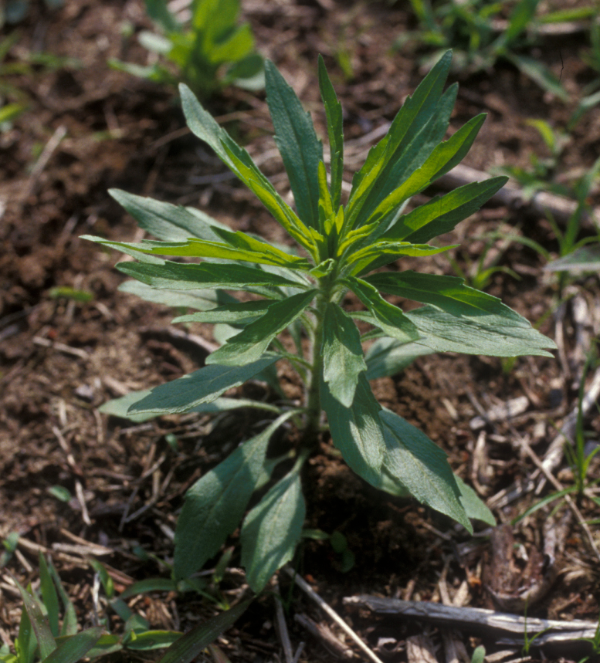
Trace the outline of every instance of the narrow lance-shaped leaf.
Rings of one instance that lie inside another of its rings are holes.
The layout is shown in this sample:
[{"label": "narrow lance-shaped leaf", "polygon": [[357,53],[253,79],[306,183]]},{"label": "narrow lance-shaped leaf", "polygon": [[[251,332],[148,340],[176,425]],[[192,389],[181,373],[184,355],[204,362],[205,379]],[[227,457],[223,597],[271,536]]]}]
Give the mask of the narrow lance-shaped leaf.
[{"label": "narrow lance-shaped leaf", "polygon": [[326,69],[322,56],[318,57],[318,72],[320,91],[326,112],[328,136],[330,148],[331,178],[330,190],[333,203],[334,211],[339,207],[341,200],[344,150],[343,141],[343,118],[342,109]]},{"label": "narrow lance-shaped leaf", "polygon": [[377,325],[388,335],[403,342],[409,342],[418,339],[420,335],[418,330],[412,321],[406,316],[402,310],[383,299],[375,287],[363,280],[353,277],[347,277],[346,283],[373,315]]},{"label": "narrow lance-shaped leaf", "polygon": [[209,365],[183,377],[152,389],[148,395],[133,404],[130,409],[130,413],[140,413],[149,412],[161,414],[185,412],[203,403],[209,403],[215,400],[228,389],[238,386],[267,368],[281,357],[269,353],[253,363],[242,366],[229,366]]},{"label": "narrow lance-shaped leaf", "polygon": [[50,574],[47,562],[40,551],[39,555],[40,577],[40,581],[43,603],[46,608],[51,632],[54,637],[58,637],[59,633],[59,602],[57,592],[54,583]]},{"label": "narrow lance-shaped leaf", "polygon": [[37,639],[41,657],[45,658],[51,654],[56,648],[56,642],[52,634],[47,617],[43,613],[38,600],[13,577],[13,579],[20,593],[34,632]]},{"label": "narrow lance-shaped leaf", "polygon": [[384,464],[385,470],[419,501],[436,510],[449,516],[461,524],[472,534],[472,527],[460,500],[461,494],[455,480],[454,475],[448,463],[446,454],[438,447],[422,432],[391,411],[385,409],[379,414],[383,423],[387,450]]},{"label": "narrow lance-shaped leaf", "polygon": [[316,134],[309,114],[304,111],[301,103],[294,91],[271,62],[267,60],[265,64],[267,101],[275,130],[275,140],[281,154],[290,183],[299,217],[310,227],[318,228],[318,211],[319,189],[317,177],[319,163],[323,157],[322,145]]},{"label": "narrow lance-shaped leaf", "polygon": [[316,294],[315,289],[292,296],[282,301],[272,304],[264,315],[244,328],[241,332],[230,338],[227,343],[210,355],[206,360],[207,364],[220,365],[240,366],[257,360],[266,350],[276,335],[282,331],[307,308]]},{"label": "narrow lance-shaped leaf", "polygon": [[332,396],[326,383],[321,384],[321,405],[327,416],[333,443],[341,452],[344,459],[351,469],[368,482],[376,487],[386,451],[379,415],[381,408],[374,396],[365,375],[360,373],[353,403],[348,409]]},{"label": "narrow lance-shaped leaf", "polygon": [[[148,240],[138,243],[131,243],[117,242],[95,238],[94,241],[117,249],[129,249],[143,254],[194,257],[222,260],[240,261],[306,270],[310,269],[310,264],[306,259],[287,253],[259,240],[246,236],[242,233],[228,233],[231,244],[209,241],[193,238],[179,242],[167,242]],[[82,236],[82,239],[92,239],[92,236]]]},{"label": "narrow lance-shaped leaf", "polygon": [[467,218],[474,213],[498,191],[502,188],[509,178],[502,176],[479,182],[475,182],[462,186],[443,196],[436,196],[426,203],[404,215],[383,235],[381,239],[396,240],[403,240],[415,243],[424,243],[435,237],[453,230],[457,223]]},{"label": "narrow lance-shaped leaf", "polygon": [[288,279],[267,271],[247,266],[233,264],[225,266],[211,263],[193,264],[179,263],[156,259],[154,263],[128,262],[118,263],[115,267],[126,274],[153,287],[181,291],[214,288],[219,288],[235,290],[252,290],[254,286],[272,287],[276,288],[284,286],[299,288],[303,286],[296,280]]},{"label": "narrow lance-shaped leaf", "polygon": [[183,241],[191,236],[210,241],[216,241],[220,238],[214,233],[215,228],[224,226],[201,211],[171,204],[136,195],[117,189],[110,189],[109,194],[132,216],[137,220],[140,227],[159,239],[167,241]]},{"label": "narrow lance-shaped leaf", "polygon": [[221,305],[238,303],[236,298],[222,290],[214,289],[197,289],[185,292],[177,292],[164,289],[156,289],[144,283],[134,280],[127,280],[120,285],[118,289],[121,292],[132,294],[144,300],[176,308],[189,308],[202,311],[215,308]]},{"label": "narrow lance-shaped leaf", "polygon": [[271,424],[261,433],[239,447],[225,460],[207,473],[192,486],[186,494],[185,502],[177,523],[175,543],[174,571],[176,578],[185,578],[202,568],[207,561],[217,553],[227,538],[240,523],[252,495],[262,474],[268,444],[274,432],[296,412],[290,411],[281,416]]},{"label": "narrow lance-shaped leaf", "polygon": [[399,242],[380,240],[359,250],[346,258],[347,262],[352,265],[351,273],[354,275],[361,274],[367,267],[370,271],[374,259],[379,263],[386,264],[395,260],[401,256],[418,257],[438,254],[450,250],[458,245],[450,245],[439,247],[426,244],[415,245],[408,242]]},{"label": "narrow lance-shaped leaf", "polygon": [[184,85],[180,85],[180,93],[182,101],[182,105],[188,126],[194,134],[209,145],[217,155],[256,195],[288,233],[309,251],[314,251],[314,245],[307,227],[283,200],[275,190],[268,180],[256,166],[246,151],[235,143],[227,133],[223,130],[209,113],[204,110],[189,88]]},{"label": "narrow lance-shaped leaf", "polygon": [[347,222],[353,227],[356,216],[366,201],[367,194],[372,188],[377,180],[385,175],[395,164],[407,143],[414,139],[431,119],[441,95],[451,62],[451,53],[447,52],[432,69],[418,87],[412,96],[408,98],[394,120],[386,137],[374,148],[370,152],[364,165],[353,178],[351,195],[347,207]]},{"label": "narrow lance-shaped leaf", "polygon": [[55,650],[47,657],[43,661],[43,663],[76,663],[82,660],[85,656],[96,644],[100,640],[103,631],[103,627],[92,627],[69,637],[61,642]]},{"label": "narrow lance-shaped leaf", "polygon": [[215,324],[224,323],[232,325],[245,325],[256,320],[265,314],[272,302],[268,300],[258,300],[246,302],[229,304],[217,307],[209,310],[181,316],[173,319],[172,323],[185,323],[190,322],[211,323]]},{"label": "narrow lance-shaped leaf", "polygon": [[299,473],[301,463],[297,463],[287,475],[272,487],[262,499],[249,513],[244,521],[241,532],[242,564],[246,570],[247,581],[254,592],[260,593],[274,573],[292,558],[297,544],[301,537],[306,510]]},{"label": "narrow lance-shaped leaf", "polygon": [[355,324],[336,303],[329,303],[326,308],[323,323],[323,379],[328,385],[331,396],[347,408],[352,405],[358,381],[358,375],[366,369],[359,332]]}]

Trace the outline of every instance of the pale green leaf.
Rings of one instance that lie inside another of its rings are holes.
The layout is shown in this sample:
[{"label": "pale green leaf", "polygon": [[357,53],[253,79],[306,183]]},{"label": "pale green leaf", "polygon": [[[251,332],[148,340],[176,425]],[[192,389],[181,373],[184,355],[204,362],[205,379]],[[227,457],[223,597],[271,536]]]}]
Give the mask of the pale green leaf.
[{"label": "pale green leaf", "polygon": [[415,342],[404,343],[392,338],[385,337],[377,340],[371,345],[365,355],[365,359],[367,366],[367,371],[366,375],[368,380],[395,375],[403,370],[417,358],[425,355],[432,354],[435,350]]},{"label": "pale green leaf", "polygon": [[600,271],[600,245],[595,244],[590,246],[582,246],[571,253],[551,262],[546,265],[545,270],[554,272],[565,271],[573,273],[579,273],[587,271]]},{"label": "pale green leaf", "polygon": [[353,405],[347,408],[331,395],[325,381],[321,386],[321,402],[328,419],[332,439],[335,446],[340,450],[345,461],[354,472],[373,485],[377,486],[386,449],[379,414],[381,408],[374,396],[363,372],[359,377]]},{"label": "pale green leaf", "polygon": [[229,366],[209,365],[183,377],[151,389],[149,394],[133,404],[130,408],[130,414],[151,413],[162,414],[184,412],[205,403],[211,403],[227,390],[240,385],[265,369],[281,357],[269,353],[253,363],[242,366]]},{"label": "pale green leaf", "polygon": [[206,364],[219,365],[239,366],[258,360],[266,350],[276,335],[282,331],[298,317],[310,304],[316,294],[316,290],[310,290],[292,296],[284,300],[273,303],[259,319],[249,324],[239,333],[232,337],[220,348],[208,356]]},{"label": "pale green leaf", "polygon": [[184,635],[180,632],[160,630],[148,630],[136,634],[132,639],[128,640],[126,646],[128,650],[137,651],[150,651],[167,648],[175,643]]},{"label": "pale green leaf", "polygon": [[213,309],[219,306],[238,303],[236,299],[231,295],[221,290],[215,289],[196,289],[192,291],[184,292],[171,291],[164,289],[156,289],[144,283],[134,280],[130,280],[122,283],[119,287],[119,291],[135,295],[146,301],[156,303],[175,308],[190,308],[201,311]]},{"label": "pale green leaf", "polygon": [[491,511],[486,505],[478,496],[476,492],[459,477],[456,474],[454,477],[460,492],[460,500],[468,517],[471,519],[479,520],[493,527],[496,527],[496,521]]},{"label": "pale green leaf", "polygon": [[461,494],[452,471],[448,463],[446,454],[438,447],[422,432],[391,411],[383,410],[380,414],[383,425],[387,451],[384,462],[386,470],[418,501],[452,518],[461,524],[472,534],[472,527],[460,500]]},{"label": "pale green leaf", "polygon": [[328,384],[330,395],[346,407],[350,407],[353,402],[359,374],[366,370],[359,333],[355,324],[337,304],[329,303],[326,308],[323,323],[323,344],[322,348],[323,364],[323,379]]},{"label": "pale green leaf", "polygon": [[272,305],[272,301],[266,300],[256,300],[240,303],[235,303],[217,307],[209,310],[181,316],[173,319],[172,323],[186,323],[190,322],[211,323],[225,323],[235,325],[245,325],[254,321],[264,315],[268,308]]},{"label": "pale green leaf", "polygon": [[246,570],[247,581],[254,592],[260,593],[274,573],[292,558],[297,544],[300,540],[306,511],[299,472],[299,466],[295,466],[286,476],[273,486],[256,506],[248,514],[244,521],[241,532],[242,564]]},{"label": "pale green leaf", "polygon": [[420,334],[413,322],[406,316],[402,310],[383,299],[375,287],[364,280],[349,276],[345,281],[353,292],[358,296],[361,301],[369,310],[375,319],[375,324],[384,331],[387,335],[405,343],[416,340]]},{"label": "pale green leaf", "polygon": [[177,523],[175,543],[174,572],[176,578],[185,578],[203,567],[206,562],[217,553],[229,535],[234,531],[241,521],[249,501],[263,472],[267,446],[273,434],[295,412],[291,411],[281,416],[271,424],[261,433],[239,447],[222,462],[199,479],[186,493],[185,502]]}]

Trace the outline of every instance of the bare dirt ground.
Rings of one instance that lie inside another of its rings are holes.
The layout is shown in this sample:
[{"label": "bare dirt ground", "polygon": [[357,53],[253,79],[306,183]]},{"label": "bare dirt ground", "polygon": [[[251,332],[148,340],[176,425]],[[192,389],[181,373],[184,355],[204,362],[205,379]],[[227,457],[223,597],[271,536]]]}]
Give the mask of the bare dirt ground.
[{"label": "bare dirt ground", "polygon": [[[139,558],[139,547],[165,561],[173,556],[172,534],[186,488],[261,423],[254,415],[224,416],[216,422],[197,417],[167,417],[137,425],[101,415],[97,409],[105,400],[181,376],[203,361],[203,353],[177,343],[170,334],[171,311],[116,291],[123,277],[113,269],[118,256],[77,238],[89,232],[118,240],[140,239],[135,223],[106,194],[110,187],[199,207],[230,226],[280,239],[278,227],[234,180],[216,177],[224,168],[186,129],[175,95],[107,67],[110,56],[144,64],[146,54],[135,42],[122,36],[122,23],[149,28],[141,1],[73,0],[56,12],[35,1],[26,20],[0,34],[21,33],[6,62],[25,62],[33,51],[71,59],[54,68],[38,64],[3,77],[24,92],[29,108],[0,138],[0,537],[16,530],[23,539],[8,568],[25,582],[37,579],[37,551],[49,549],[85,626],[94,622],[92,588],[94,572],[86,560],[99,552],[120,590],[135,580],[169,574],[161,563]],[[356,560],[352,569],[342,573],[339,559],[326,541],[306,541],[299,551],[298,568],[328,602],[346,618],[385,662],[407,661],[407,637],[427,633],[442,659],[447,632],[419,621],[384,618],[343,604],[343,598],[363,594],[461,605],[562,620],[598,619],[598,508],[591,499],[600,475],[600,461],[591,462],[588,493],[577,504],[592,541],[570,506],[556,500],[512,526],[512,521],[557,487],[527,490],[528,481],[540,485],[539,463],[576,405],[583,366],[600,324],[600,293],[597,275],[585,275],[563,282],[543,269],[546,261],[530,247],[493,239],[488,257],[513,272],[495,272],[486,288],[536,324],[561,345],[557,359],[521,358],[511,366],[496,359],[445,355],[422,358],[398,376],[373,382],[378,400],[421,428],[449,454],[453,467],[492,507],[500,525],[493,533],[480,527],[474,538],[411,501],[394,499],[370,489],[330,452],[327,440],[307,471],[307,527],[344,533]],[[359,138],[389,121],[423,76],[411,52],[392,53],[389,46],[413,21],[403,4],[309,0],[245,2],[244,11],[254,30],[260,51],[279,66],[323,131],[324,113],[319,103],[316,76],[317,53],[323,53],[345,110],[345,134],[361,157]],[[489,116],[465,163],[482,170],[505,164],[527,166],[531,152],[545,155],[540,137],[524,120],[537,117],[563,127],[591,74],[581,60],[582,35],[543,43],[534,54],[559,75],[573,102],[566,104],[547,95],[509,66],[462,79],[452,128],[483,111]],[[491,205],[459,226],[452,240],[462,244],[453,257],[466,271],[487,247],[482,235],[498,229],[535,239],[556,257],[558,245],[547,219],[526,209]],[[281,645],[275,633],[273,599],[266,593],[219,643],[234,661],[282,661]],[[256,156],[273,147],[264,96],[228,89],[210,109]],[[200,597],[153,593],[136,600],[135,606],[155,627],[185,630],[215,609]],[[300,612],[325,625],[327,618],[299,592],[290,593],[288,622],[294,647],[306,640],[302,661],[335,661],[344,655],[307,633],[292,617]],[[600,113],[592,110],[577,126],[565,151],[564,170],[588,169],[600,153]],[[0,568],[0,636],[14,640],[21,606],[6,574]],[[518,659],[523,645],[503,646],[498,635],[464,628],[458,638],[470,653],[481,642],[489,653],[510,649]],[[523,406],[518,415],[475,424],[473,418],[517,397]],[[532,646],[530,660],[579,661],[579,650],[548,647],[543,652]],[[243,589],[243,578],[234,571],[224,579],[220,590],[233,602]],[[65,285],[93,294],[88,303],[51,295],[51,289]],[[573,486],[573,472],[564,458],[552,472],[560,487]],[[286,191],[282,165],[273,158],[262,167],[282,191]],[[594,397],[584,424],[592,439],[600,430],[600,419]],[[71,500],[63,503],[48,492],[54,485],[69,489]],[[429,264],[435,273],[454,273],[446,258]],[[111,660],[156,660],[156,656],[128,653]],[[352,65],[345,77],[336,60],[342,53]],[[247,386],[267,399],[266,386]],[[194,330],[212,341],[210,327]],[[594,371],[587,376],[586,391],[594,385]],[[169,432],[178,438],[175,447],[167,442]]]}]

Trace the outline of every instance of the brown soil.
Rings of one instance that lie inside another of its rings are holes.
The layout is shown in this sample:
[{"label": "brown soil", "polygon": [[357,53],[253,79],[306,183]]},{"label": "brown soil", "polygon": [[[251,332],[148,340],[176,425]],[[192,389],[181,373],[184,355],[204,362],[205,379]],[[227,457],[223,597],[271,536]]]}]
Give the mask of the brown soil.
[{"label": "brown soil", "polygon": [[[135,426],[100,414],[97,408],[108,399],[184,375],[203,361],[168,339],[171,311],[116,291],[123,277],[113,268],[119,256],[77,238],[87,232],[126,242],[140,237],[135,224],[106,194],[111,187],[203,209],[229,226],[286,241],[279,228],[235,180],[211,178],[224,167],[186,130],[176,97],[169,91],[108,68],[110,57],[145,63],[145,53],[135,41],[122,38],[122,22],[149,28],[141,0],[74,0],[55,12],[38,0],[18,28],[20,36],[6,61],[26,61],[32,51],[76,59],[55,69],[33,64],[28,72],[5,77],[27,97],[29,109],[0,138],[0,536],[17,531],[25,540],[48,548],[76,606],[81,626],[91,625],[93,571],[81,553],[60,546],[75,543],[73,535],[114,551],[101,559],[109,566],[120,590],[133,580],[168,574],[162,566],[135,556],[138,545],[162,560],[173,558],[172,532],[186,488],[261,425],[261,418],[249,413],[218,418],[169,417]],[[529,247],[513,242],[497,263],[519,275],[495,272],[487,288],[562,343],[560,359],[521,358],[511,367],[497,359],[433,355],[417,361],[399,376],[373,381],[378,400],[420,428],[449,454],[453,469],[493,504],[498,492],[530,478],[536,467],[519,442],[523,439],[541,458],[576,402],[582,367],[600,323],[598,277],[571,278],[560,292],[557,278],[543,271],[544,260]],[[306,471],[307,527],[344,533],[357,561],[345,574],[329,542],[308,541],[300,547],[299,567],[329,603],[340,611],[386,662],[406,661],[405,638],[426,630],[438,644],[441,636],[434,628],[407,621],[392,623],[343,607],[342,598],[362,593],[440,602],[440,581],[453,597],[462,584],[466,605],[522,612],[523,606],[498,605],[491,592],[514,592],[540,574],[528,561],[544,554],[543,524],[551,517],[558,523],[569,508],[547,506],[511,528],[512,554],[499,563],[489,531],[472,539],[450,522],[408,500],[393,499],[368,487],[342,463],[325,441]],[[328,0],[270,0],[244,4],[261,52],[275,62],[309,108],[322,134],[324,118],[316,81],[317,53],[323,53],[345,110],[345,132],[350,141],[389,121],[422,77],[414,55],[389,51],[395,37],[414,22],[401,3],[350,3]],[[534,53],[561,78],[573,101],[567,105],[548,96],[508,65],[488,73],[461,78],[453,129],[483,110],[489,116],[465,164],[484,170],[503,164],[527,166],[532,152],[545,155],[541,139],[525,119],[542,118],[561,128],[592,75],[580,60],[581,38],[562,38]],[[598,616],[598,563],[574,517],[561,532],[555,578],[546,594],[527,607],[529,616],[595,620]],[[462,224],[450,240],[463,243],[453,257],[466,270],[486,248],[481,236],[499,228],[518,229],[556,255],[558,245],[547,220],[516,210],[490,206]],[[232,660],[271,661],[283,655],[273,627],[273,599],[265,594],[220,642]],[[273,146],[264,97],[228,89],[210,108],[254,156]],[[156,593],[137,601],[135,608],[157,628],[188,628],[214,609],[202,599]],[[589,169],[600,149],[600,114],[593,110],[577,125],[565,153],[564,170]],[[324,623],[325,617],[299,593],[293,593],[287,617],[293,643],[308,642],[300,661],[337,659],[292,620],[296,611]],[[525,413],[474,430],[469,422],[483,409],[520,396],[529,399]],[[20,604],[1,569],[0,635],[11,642],[17,633]],[[37,552],[29,545],[7,567],[25,583],[37,577]],[[550,490],[538,495],[527,493],[494,512],[499,523],[510,523]],[[57,285],[90,291],[94,299],[84,303],[49,295]],[[481,641],[489,653],[503,648],[494,638],[462,634],[468,652]],[[220,588],[233,601],[243,587],[243,577],[232,572]],[[282,191],[286,189],[281,164],[273,158],[262,167]],[[586,496],[579,505],[585,520],[598,518],[597,506]],[[74,498],[66,504],[48,494],[52,486],[66,487]],[[345,79],[335,57],[348,52],[353,76]],[[564,461],[555,476],[567,487],[573,484],[572,472]],[[437,273],[452,273],[447,259],[434,259],[428,267]],[[81,485],[92,525],[85,525],[76,486]],[[600,431],[600,417],[592,406],[585,430]],[[263,385],[246,386],[246,395],[273,397]],[[44,151],[63,130],[64,137],[41,168]],[[580,335],[573,309],[588,304]],[[600,464],[593,461],[588,476],[590,484],[600,478]],[[111,660],[157,660],[151,656],[127,654]],[[492,575],[502,575],[507,582],[493,590]],[[175,451],[165,440],[169,432],[179,438]],[[211,341],[210,327],[194,329]],[[559,660],[550,648],[545,658]],[[590,524],[598,545],[597,525]],[[230,565],[240,565],[235,552]]]}]

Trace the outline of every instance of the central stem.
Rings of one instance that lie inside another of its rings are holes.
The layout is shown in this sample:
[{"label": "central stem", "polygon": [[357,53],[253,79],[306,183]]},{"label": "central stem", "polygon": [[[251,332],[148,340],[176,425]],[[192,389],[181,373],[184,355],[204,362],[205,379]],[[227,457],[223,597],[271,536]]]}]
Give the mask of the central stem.
[{"label": "central stem", "polygon": [[310,382],[307,392],[307,413],[306,426],[303,436],[304,443],[309,446],[313,446],[316,442],[319,431],[321,415],[320,386],[323,364],[322,348],[323,336],[323,325],[325,310],[330,299],[331,285],[327,280],[323,279],[320,284],[321,288],[317,296],[314,331],[312,336],[311,359],[311,375]]}]

